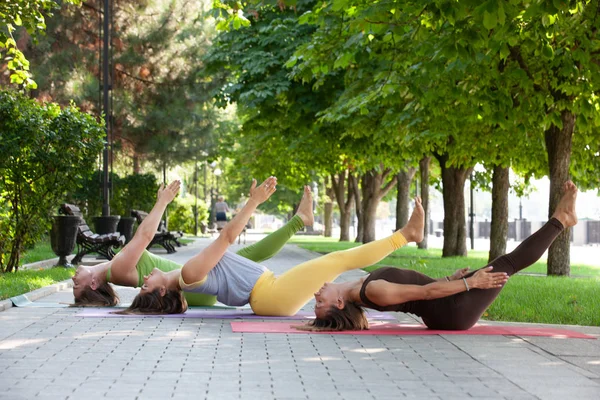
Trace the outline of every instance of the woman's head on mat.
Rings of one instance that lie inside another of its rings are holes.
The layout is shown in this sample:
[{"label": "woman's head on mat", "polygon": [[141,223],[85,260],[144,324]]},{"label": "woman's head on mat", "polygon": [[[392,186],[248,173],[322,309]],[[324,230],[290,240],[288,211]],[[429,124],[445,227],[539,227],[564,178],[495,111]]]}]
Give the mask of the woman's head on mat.
[{"label": "woman's head on mat", "polygon": [[316,303],[314,308],[316,319],[307,325],[305,329],[314,330],[330,330],[334,331],[343,330],[361,330],[368,329],[368,322],[362,307],[351,301],[345,297],[341,285],[330,283],[325,283],[314,295]]},{"label": "woman's head on mat", "polygon": [[181,290],[167,289],[162,290],[158,288],[151,291],[147,290],[140,292],[134,299],[132,303],[127,309],[120,312],[122,314],[179,314],[183,313],[187,310],[188,306],[187,302]]},{"label": "woman's head on mat", "polygon": [[73,283],[73,292],[75,299],[74,306],[116,306],[119,302],[119,297],[109,283],[104,280],[99,279],[88,267],[78,266],[72,279]]},{"label": "woman's head on mat", "polygon": [[170,274],[156,268],[148,275],[143,277],[144,283],[139,293],[134,299],[130,307],[123,311],[124,314],[176,314],[185,312],[187,309],[187,302],[182,292],[178,286],[177,281],[169,278]]}]

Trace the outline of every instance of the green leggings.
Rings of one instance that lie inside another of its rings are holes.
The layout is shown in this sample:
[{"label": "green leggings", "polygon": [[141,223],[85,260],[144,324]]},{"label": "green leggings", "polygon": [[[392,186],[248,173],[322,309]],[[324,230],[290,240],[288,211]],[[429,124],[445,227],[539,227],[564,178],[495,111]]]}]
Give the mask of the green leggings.
[{"label": "green leggings", "polygon": [[[240,249],[237,254],[252,261],[259,262],[269,259],[279,252],[281,249],[294,234],[304,227],[302,220],[297,214],[281,228],[265,237],[261,240],[253,244]],[[200,293],[183,292],[189,306],[213,306],[216,302],[216,296],[208,295]]]}]

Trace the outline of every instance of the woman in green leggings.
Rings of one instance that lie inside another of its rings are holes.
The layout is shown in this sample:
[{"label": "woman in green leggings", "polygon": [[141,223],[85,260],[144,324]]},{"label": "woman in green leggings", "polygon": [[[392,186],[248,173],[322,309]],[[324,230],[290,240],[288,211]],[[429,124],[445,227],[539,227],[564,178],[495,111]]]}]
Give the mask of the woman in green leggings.
[{"label": "woman in green leggings", "polygon": [[[181,269],[181,265],[147,251],[146,248],[154,236],[166,207],[175,197],[180,187],[180,182],[176,181],[159,189],[156,203],[148,216],[138,228],[134,237],[112,260],[91,267],[79,266],[73,278],[73,291],[75,299],[74,306],[114,306],[118,304],[119,298],[109,283],[123,286],[142,287],[145,276],[150,276],[154,269],[165,273]],[[273,257],[294,234],[305,226],[312,225],[313,220],[312,209],[312,198],[309,188],[305,187],[304,195],[296,214],[285,226],[256,243],[240,250],[236,253],[254,262],[260,262]],[[178,304],[182,303],[194,306],[210,306],[216,302],[216,296],[187,292]],[[275,190],[276,178],[271,177],[257,187],[254,180],[250,194],[264,202]],[[248,220],[256,207],[248,204],[237,214]],[[172,304],[174,300],[167,296],[165,300],[166,304]],[[226,234],[228,230],[224,229],[221,235]],[[182,295],[173,293],[171,297]],[[230,223],[234,223],[235,217]]]}]

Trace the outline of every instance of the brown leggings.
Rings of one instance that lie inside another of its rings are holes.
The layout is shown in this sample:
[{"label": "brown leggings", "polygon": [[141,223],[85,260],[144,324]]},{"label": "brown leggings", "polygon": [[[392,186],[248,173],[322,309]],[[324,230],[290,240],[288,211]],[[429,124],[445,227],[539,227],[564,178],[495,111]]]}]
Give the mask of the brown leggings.
[{"label": "brown leggings", "polygon": [[[426,309],[421,315],[424,322],[430,329],[462,330],[471,328],[479,319],[499,294],[502,288],[494,289],[476,289],[428,302]],[[530,236],[511,252],[497,258],[486,266],[493,266],[492,272],[505,272],[510,276],[535,263],[550,246],[555,239],[564,229],[563,225],[556,219],[552,218],[536,232]],[[465,277],[471,276],[477,271],[473,271]]]}]

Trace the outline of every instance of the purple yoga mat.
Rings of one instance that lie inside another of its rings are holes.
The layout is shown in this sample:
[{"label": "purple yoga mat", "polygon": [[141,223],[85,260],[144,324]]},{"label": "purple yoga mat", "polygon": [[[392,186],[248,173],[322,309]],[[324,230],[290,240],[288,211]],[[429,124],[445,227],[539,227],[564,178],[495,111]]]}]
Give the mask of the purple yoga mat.
[{"label": "purple yoga mat", "polygon": [[[118,317],[133,318],[155,317],[164,318],[195,318],[218,319],[247,319],[302,320],[315,318],[314,313],[302,311],[293,316],[285,317],[274,317],[255,315],[252,310],[236,309],[225,310],[189,309],[183,314],[155,315],[129,315],[113,314],[119,309],[111,308],[86,308],[73,316],[80,317],[103,318],[120,318]],[[368,319],[387,320],[395,320],[395,317],[391,314],[376,312],[367,312]]]}]

